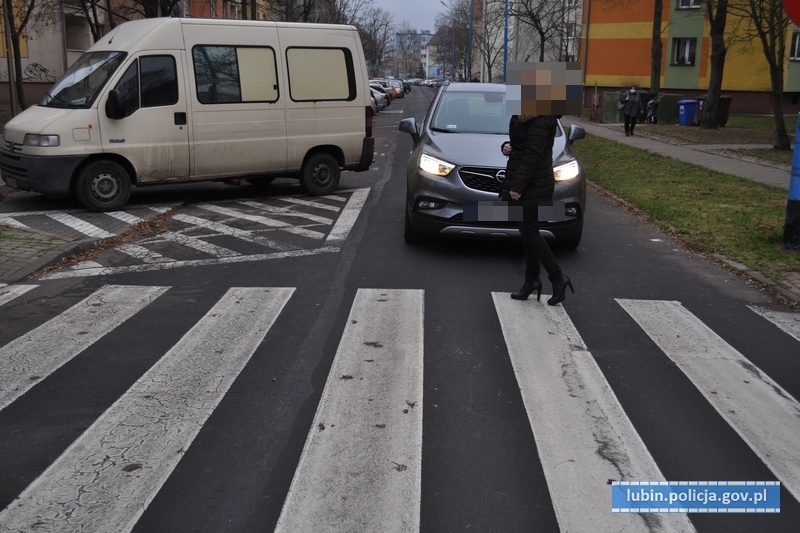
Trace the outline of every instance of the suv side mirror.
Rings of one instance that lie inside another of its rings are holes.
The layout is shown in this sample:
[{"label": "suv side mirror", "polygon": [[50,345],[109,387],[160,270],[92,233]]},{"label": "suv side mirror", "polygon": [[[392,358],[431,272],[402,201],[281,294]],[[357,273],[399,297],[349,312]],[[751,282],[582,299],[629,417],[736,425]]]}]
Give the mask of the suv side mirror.
[{"label": "suv side mirror", "polygon": [[401,120],[398,126],[399,130],[406,133],[410,134],[412,138],[415,145],[418,144],[421,138],[417,129],[416,119],[412,117]]}]

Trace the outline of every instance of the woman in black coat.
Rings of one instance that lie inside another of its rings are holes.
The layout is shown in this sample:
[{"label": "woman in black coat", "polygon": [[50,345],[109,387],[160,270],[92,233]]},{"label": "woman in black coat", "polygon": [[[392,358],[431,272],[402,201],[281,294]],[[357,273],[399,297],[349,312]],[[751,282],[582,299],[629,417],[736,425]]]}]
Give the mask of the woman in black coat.
[{"label": "woman in black coat", "polygon": [[503,153],[509,157],[506,169],[506,178],[500,194],[501,199],[508,201],[511,206],[518,205],[523,207],[523,218],[520,225],[525,261],[525,282],[521,289],[510,297],[524,301],[532,292],[537,291],[537,301],[541,296],[542,285],[539,278],[541,261],[553,286],[553,295],[547,303],[554,306],[564,300],[567,285],[574,292],[571,281],[563,275],[548,244],[540,234],[538,224],[538,203],[552,201],[555,182],[553,168],[552,152],[557,126],[557,118],[552,115],[514,115],[510,121],[509,132],[510,140],[502,144]]}]

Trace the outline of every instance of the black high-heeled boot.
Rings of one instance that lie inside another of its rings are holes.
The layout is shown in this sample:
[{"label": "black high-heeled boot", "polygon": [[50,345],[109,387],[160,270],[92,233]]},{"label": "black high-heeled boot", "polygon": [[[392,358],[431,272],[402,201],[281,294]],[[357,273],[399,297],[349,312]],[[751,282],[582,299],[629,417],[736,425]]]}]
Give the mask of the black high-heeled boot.
[{"label": "black high-heeled boot", "polygon": [[541,300],[540,299],[542,288],[542,282],[537,278],[535,279],[527,279],[521,289],[517,292],[510,295],[512,299],[519,300],[526,300],[532,292],[537,291],[537,301]]},{"label": "black high-heeled boot", "polygon": [[553,296],[546,302],[550,305],[556,305],[565,300],[566,288],[568,285],[572,293],[575,293],[570,279],[562,274],[559,273],[557,277],[551,279],[553,286]]}]

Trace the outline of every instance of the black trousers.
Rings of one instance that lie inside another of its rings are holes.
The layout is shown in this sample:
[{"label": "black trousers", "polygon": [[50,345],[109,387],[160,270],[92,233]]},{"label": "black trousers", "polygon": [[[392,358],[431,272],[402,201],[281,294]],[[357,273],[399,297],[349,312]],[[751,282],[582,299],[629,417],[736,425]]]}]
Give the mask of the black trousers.
[{"label": "black trousers", "polygon": [[631,116],[624,113],[624,129],[626,134],[632,134],[638,118],[637,116]]},{"label": "black trousers", "polygon": [[520,227],[525,261],[525,279],[528,280],[538,279],[540,272],[540,263],[543,265],[551,280],[561,274],[561,270],[554,257],[551,248],[539,232],[538,221],[538,208],[526,208],[525,215],[520,223]]}]

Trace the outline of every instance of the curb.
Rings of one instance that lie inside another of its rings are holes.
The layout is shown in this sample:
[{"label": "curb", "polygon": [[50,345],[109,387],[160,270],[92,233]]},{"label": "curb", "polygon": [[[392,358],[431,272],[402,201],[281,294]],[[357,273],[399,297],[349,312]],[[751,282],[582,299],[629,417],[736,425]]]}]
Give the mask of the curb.
[{"label": "curb", "polygon": [[0,278],[0,282],[11,283],[15,283],[21,281],[44,268],[59,262],[72,256],[81,254],[93,248],[104,241],[104,239],[91,239],[84,241],[63,245],[47,252],[35,260],[18,270]]}]

